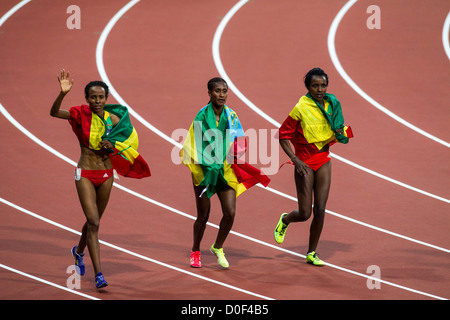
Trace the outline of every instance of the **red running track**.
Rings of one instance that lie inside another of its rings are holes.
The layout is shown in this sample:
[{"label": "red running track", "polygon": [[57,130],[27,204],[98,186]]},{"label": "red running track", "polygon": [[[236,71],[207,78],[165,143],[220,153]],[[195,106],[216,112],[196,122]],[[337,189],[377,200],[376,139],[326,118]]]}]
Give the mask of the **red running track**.
[{"label": "red running track", "polygon": [[[12,124],[13,119],[48,146],[75,162],[79,155],[76,139],[67,123],[49,117],[49,109],[58,92],[56,76],[61,68],[69,69],[76,84],[64,102],[66,107],[82,103],[84,83],[100,78],[95,53],[100,36],[108,23],[129,1],[77,1],[81,11],[81,30],[69,30],[66,26],[68,3],[47,0],[28,2],[0,26],[0,102],[6,111],[0,117],[1,148],[0,225],[0,299],[87,299],[230,300],[253,299],[301,300],[316,299],[450,299],[449,174],[449,148],[427,138],[401,124],[375,108],[346,83],[333,64],[328,52],[327,38],[331,24],[345,1],[252,1],[243,5],[228,22],[220,41],[220,56],[225,70],[240,92],[277,122],[282,122],[304,91],[302,75],[312,67],[321,66],[330,77],[329,92],[336,94],[342,102],[346,122],[353,127],[356,137],[347,146],[335,145],[332,150],[335,154],[381,174],[442,198],[436,199],[385,180],[333,158],[333,182],[327,207],[328,213],[318,251],[329,266],[316,268],[306,264],[302,256],[307,248],[309,222],[291,226],[283,245],[275,245],[272,232],[280,214],[296,207],[295,201],[256,186],[239,197],[235,224],[225,246],[231,269],[218,270],[214,257],[206,251],[218,232],[212,225],[207,228],[203,242],[203,269],[191,269],[188,263],[195,207],[189,171],[171,161],[171,154],[177,152],[176,147],[150,130],[136,118],[132,119],[141,139],[140,152],[148,161],[152,171],[152,178],[137,181],[123,178],[117,182],[100,229],[103,271],[110,286],[99,292],[94,287],[92,266],[86,254],[87,271],[77,292],[65,291],[68,266],[73,263],[68,250],[78,241],[78,235],[70,231],[80,229],[84,220],[72,180],[73,165],[49,152]],[[169,136],[178,128],[187,128],[198,110],[207,103],[206,81],[217,74],[211,48],[216,28],[237,1],[154,1],[135,3],[115,24],[106,40],[102,57],[106,73],[115,90],[141,117]],[[336,34],[336,50],[343,68],[368,95],[407,121],[448,142],[450,138],[447,129],[450,74],[447,70],[449,61],[441,41],[442,30],[450,5],[443,0],[430,7],[419,1],[401,1],[381,3],[381,30],[369,30],[366,26],[368,1],[357,1],[343,17]],[[237,111],[245,129],[277,129],[252,110],[232,92],[227,104]],[[292,168],[284,167],[272,179],[270,187],[292,197],[295,193]],[[377,265],[381,272],[381,289],[367,289],[367,267]],[[4,15],[20,1],[7,0],[0,3],[0,17]],[[210,222],[217,225],[221,216],[218,202],[215,198]],[[286,160],[277,145],[273,153],[280,152],[280,162]]]}]

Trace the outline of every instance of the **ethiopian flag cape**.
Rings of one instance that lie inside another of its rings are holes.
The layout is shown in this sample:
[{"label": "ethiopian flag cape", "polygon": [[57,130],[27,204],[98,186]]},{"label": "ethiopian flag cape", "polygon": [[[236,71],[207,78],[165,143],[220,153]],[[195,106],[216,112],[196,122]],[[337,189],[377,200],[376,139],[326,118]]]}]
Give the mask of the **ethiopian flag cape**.
[{"label": "ethiopian flag cape", "polygon": [[245,153],[246,147],[246,142],[242,126],[236,114],[231,108],[224,106],[220,118],[219,122],[217,122],[212,104],[210,103],[199,111],[190,127],[182,149],[180,154],[182,163],[184,164],[191,170],[193,179],[195,185],[204,187],[203,193],[209,198],[227,185],[233,188],[236,192],[236,197],[254,185],[260,183],[267,186],[270,181],[268,177],[262,174],[260,170],[239,159]]},{"label": "ethiopian flag cape", "polygon": [[[140,179],[151,175],[148,165],[141,155],[137,151],[139,142],[137,133],[130,120],[128,110],[125,106],[114,104],[110,104],[104,106],[104,116],[103,118],[92,112],[89,106],[83,105],[70,108],[70,115],[69,122],[80,143],[81,146],[94,150],[100,150],[101,147],[100,142],[103,140],[109,140],[115,148],[109,151],[109,156],[115,170],[121,175],[127,177]],[[119,122],[114,128],[110,117],[110,113],[115,115],[120,118]]]},{"label": "ethiopian flag cape", "polygon": [[[312,100],[313,100],[316,105],[320,109],[322,113],[329,123],[337,141],[344,144],[348,143],[349,139],[354,136],[350,128],[344,125],[344,119],[340,102],[335,95],[327,93],[324,96],[324,100],[330,104],[330,107],[326,110],[316,101],[312,97],[309,92],[305,96]],[[338,129],[343,129],[344,134],[337,132]]]},{"label": "ethiopian flag cape", "polygon": [[[344,119],[340,102],[333,94],[326,93],[324,96],[325,108],[314,100],[308,92],[305,96],[302,96],[283,123],[279,129],[279,139],[286,139],[291,141],[295,148],[295,154],[303,161],[308,159],[328,145],[332,145],[337,142],[346,144],[353,135],[351,127],[344,125]],[[340,129],[344,130],[342,134],[336,131]]]}]

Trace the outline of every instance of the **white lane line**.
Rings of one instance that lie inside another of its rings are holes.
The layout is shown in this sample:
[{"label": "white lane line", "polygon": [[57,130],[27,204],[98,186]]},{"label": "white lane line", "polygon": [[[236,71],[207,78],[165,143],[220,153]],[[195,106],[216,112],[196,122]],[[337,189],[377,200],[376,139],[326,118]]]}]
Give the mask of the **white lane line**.
[{"label": "white lane line", "polygon": [[278,128],[282,125],[279,123],[260,109],[247,98],[234,84],[231,79],[227,74],[225,70],[221,61],[220,54],[220,43],[222,34],[226,26],[231,19],[237,11],[250,0],[241,0],[233,6],[227,13],[221,21],[217,28],[213,38],[212,46],[213,58],[216,68],[223,79],[227,80],[228,87],[235,93],[238,98],[242,101],[249,107],[274,126]]},{"label": "white lane line", "polygon": [[[7,270],[34,280],[45,284],[74,294],[93,300],[102,300],[100,299],[83,293],[57,284],[43,279],[24,272],[14,268],[5,265],[0,263],[0,267]],[[0,200],[2,200],[1,197]]]},{"label": "white lane line", "polygon": [[[152,131],[170,143],[181,149],[182,145],[158,130],[133,110],[117,92],[113,87],[106,73],[103,60],[103,49],[108,36],[114,26],[121,17],[128,10],[139,1],[132,1],[126,7],[127,10],[120,10],[108,23],[101,35],[97,46],[96,55],[96,59],[98,70],[103,81],[107,83],[112,88],[111,93],[116,99],[120,103],[130,108],[130,112],[139,121]],[[228,86],[240,94],[240,99],[246,99],[245,103],[250,103],[250,107],[257,112],[262,112],[239,92],[227,75],[220,60],[219,46],[221,35],[225,27],[235,12],[245,4],[249,0],[242,0],[233,7],[222,20],[214,36],[213,54],[215,63],[222,77],[227,80]],[[450,200],[438,196],[408,185],[378,173],[372,170],[363,167],[355,163],[334,154],[335,158],[385,180],[406,188],[423,194],[445,202],[450,203]],[[446,252],[450,252],[450,250],[433,245],[427,244],[425,242],[401,235],[342,215],[326,209],[326,212],[335,216],[391,235],[420,244],[435,248]],[[266,188],[259,184],[257,185],[266,190],[297,202],[297,199],[272,188],[268,187]],[[278,127],[280,126],[276,121],[272,119]]]},{"label": "white lane line", "polygon": [[[103,49],[108,36],[114,26],[121,17],[139,1],[132,1],[112,17],[103,31],[98,42],[96,52],[96,59],[98,70],[103,81],[106,82],[111,89],[110,92],[116,99],[120,103],[127,106],[134,117],[152,131],[170,143],[181,149],[182,145],[158,130],[133,110],[116,91],[109,80],[104,66],[103,57]],[[222,20],[214,37],[214,46],[213,53],[215,62],[218,67],[222,66],[219,70],[220,73],[225,72],[220,59],[219,49],[220,39],[222,32],[229,20],[235,12],[247,2],[247,0],[239,1]],[[450,204],[450,200],[443,198],[408,185],[390,178],[358,165],[339,156],[334,155],[337,159],[345,162],[369,173],[396,184],[409,189],[435,198]],[[272,188],[263,188],[266,190],[297,202],[295,198],[285,194]],[[328,213],[355,223],[356,220],[334,212],[327,209]],[[358,224],[380,231],[385,230],[381,228],[373,226],[363,222],[357,222]],[[392,232],[386,230],[387,233],[405,239],[412,239]],[[414,239],[413,242],[424,244],[424,242]],[[441,248],[437,250],[449,251],[449,249]],[[429,245],[430,247],[439,248],[433,245]],[[227,78],[226,72],[222,76]],[[259,183],[258,187],[262,187]],[[230,78],[230,83],[232,83]]]},{"label": "white lane line", "polygon": [[[281,126],[280,124],[260,109],[244,96],[234,84],[224,69],[220,56],[220,44],[221,38],[226,26],[233,16],[248,0],[241,0],[227,13],[220,23],[214,35],[212,47],[212,53],[214,62],[219,73],[227,82],[230,88],[236,95],[240,99],[250,108],[277,128]],[[355,168],[402,187],[435,199],[448,203],[450,203],[450,199],[445,198],[420,189],[386,176],[375,171],[367,168],[334,153],[330,152],[330,156]]]},{"label": "white lane line", "polygon": [[[330,214],[337,217],[359,225],[391,235],[412,242],[442,251],[450,254],[450,249],[448,249],[434,245],[400,234],[378,227],[365,223],[355,219],[351,218],[330,210],[326,209],[326,213]],[[296,198],[273,189],[273,192],[278,194],[281,196],[291,200],[297,202]],[[265,188],[259,184],[260,188]],[[266,187],[269,188],[271,187]]]},{"label": "white lane line", "polygon": [[[101,240],[99,241],[101,244],[135,257],[161,266],[196,278],[216,284],[227,288],[247,294],[255,297],[267,300],[273,300],[275,299],[262,295],[243,289],[206,277],[185,270],[160,261],[145,256],[123,248],[105,241]],[[80,232],[65,226],[61,224],[32,212],[13,203],[0,197],[0,202],[1,202],[21,212],[57,227],[75,234],[80,235]]]},{"label": "white lane line", "polygon": [[330,57],[335,67],[341,76],[348,84],[355,91],[363,98],[376,108],[398,122],[405,126],[426,137],[447,147],[450,147],[450,143],[443,140],[421,129],[400,117],[376,101],[362,90],[350,77],[343,68],[337,56],[335,45],[335,38],[338,27],[345,14],[358,0],[350,0],[343,6],[334,19],[329,30],[327,42]]},{"label": "white lane line", "polygon": [[[40,141],[39,145],[47,149],[48,148],[56,152],[51,152],[56,155],[62,159],[68,159],[64,156],[38,139],[22,126],[13,118],[9,114],[0,103],[0,110],[11,123],[15,123],[25,130],[26,135],[34,140]],[[366,275],[357,273],[357,272],[329,264],[326,264],[332,267],[342,270],[348,270],[348,272],[359,275],[366,278],[372,279]],[[408,290],[414,292],[421,292],[416,290],[400,286],[395,284],[391,284],[392,285],[398,287],[407,288],[404,290]],[[288,252],[290,251],[280,248],[276,247],[272,245],[266,244],[269,246],[273,246],[279,250]],[[298,254],[294,252],[291,252],[292,254],[304,257],[303,255]],[[440,298],[436,296],[424,293],[425,295]],[[256,239],[255,239],[257,243],[265,243]],[[247,236],[241,235],[248,239],[254,239]],[[391,283],[387,282],[383,281],[384,283],[389,284]],[[277,193],[281,193],[278,190]],[[11,119],[14,120],[15,121],[11,121]],[[20,129],[17,125],[16,127]],[[238,234],[237,232],[233,234]]]},{"label": "white lane line", "polygon": [[[195,220],[195,217],[154,200],[129,189],[114,182],[114,186],[115,186],[124,191],[141,199],[188,218]],[[295,252],[276,246],[237,232],[231,231],[232,234],[277,250],[288,253],[295,256],[305,258],[305,256]],[[79,232],[56,223],[48,219],[39,216],[29,211],[0,198],[0,202],[7,204],[25,213],[29,214],[49,223],[53,224],[68,231],[73,232],[79,235]],[[356,272],[352,270],[328,263],[327,265],[333,268],[369,279],[373,279],[369,276]],[[384,280],[383,283],[409,291],[418,293],[421,292],[420,291],[392,283]],[[0,103],[0,111],[13,125],[18,124],[17,121],[11,121],[12,117],[4,108]],[[450,250],[441,248],[419,241],[412,239],[417,243],[450,252]],[[23,126],[19,126],[28,133],[27,136],[33,140],[40,140],[29,132]],[[41,141],[39,144],[42,147],[50,151],[52,148]],[[68,159],[64,156],[60,157],[62,155],[57,152],[50,152],[62,159]],[[139,258],[154,262],[152,259],[139,255]],[[218,229],[219,226],[208,222],[208,225]],[[433,297],[437,296],[426,293],[419,293],[428,296]],[[374,229],[385,232],[383,229],[371,226]],[[401,238],[411,241],[411,238],[405,237],[400,235]],[[400,236],[394,233],[387,232],[388,234]],[[293,196],[290,200],[296,200]],[[334,212],[326,211],[332,214]],[[115,249],[119,250],[119,246]],[[439,297],[437,298],[442,299],[446,299]],[[138,255],[133,253],[133,255]]]},{"label": "white lane line", "polygon": [[105,70],[103,59],[103,52],[105,43],[108,36],[113,27],[126,12],[139,2],[138,0],[131,1],[115,14],[105,27],[98,41],[96,49],[96,60],[97,68],[101,78],[104,82],[108,84],[109,90],[110,92],[119,103],[125,106],[129,109],[129,113],[133,116],[146,127],[152,131],[165,140],[181,149],[182,145],[171,138],[155,127],[138,114],[132,107],[127,104],[125,100],[121,97],[114,87],[109,79],[107,74]]},{"label": "white lane line", "polygon": [[[329,210],[325,211],[330,214],[343,219],[372,229],[378,231],[415,243],[448,253],[450,253],[450,249],[448,249],[430,244],[416,239],[392,232],[388,230],[384,229],[350,218]],[[192,220],[196,220],[196,217],[169,206],[147,197],[134,191],[120,185],[115,185],[120,189],[141,199],[148,202],[161,207],[167,210]],[[231,229],[230,233],[240,237],[263,245],[272,248],[282,251],[304,258],[307,256],[302,255],[290,250],[286,250],[278,246],[274,245],[268,243],[232,230]],[[297,199],[282,193],[279,193],[281,196],[294,201],[297,201]],[[212,227],[219,229],[218,225],[208,222],[207,224]]]},{"label": "white lane line", "polygon": [[[99,299],[73,290],[48,281],[34,276],[16,269],[10,267],[0,263],[0,267],[10,271],[43,283],[78,295],[94,300],[99,300]],[[16,12],[25,5],[32,0],[24,0],[17,4],[6,13],[0,18],[0,27]]]},{"label": "white lane line", "polygon": [[353,162],[338,155],[329,153],[333,156],[333,157],[346,163],[351,165],[352,166],[368,173],[382,179],[402,187],[421,194],[437,200],[442,201],[448,203],[450,203],[450,199],[445,198],[431,193],[418,188],[412,186],[384,175]]},{"label": "white lane line", "polygon": [[[270,300],[274,300],[274,299],[261,295],[218,281],[186,271],[182,269],[136,253],[104,241],[100,240],[100,243],[104,245],[136,257],[162,266],[194,277],[238,291],[263,299]],[[326,262],[327,266],[341,271],[372,280],[378,281],[387,285],[418,294],[441,300],[448,300],[446,298],[431,294],[387,281],[370,276]],[[24,213],[60,228],[78,235],[80,234],[79,232],[32,212],[6,200],[0,197],[0,202],[12,207]],[[234,232],[231,232],[234,234],[249,240],[272,248],[278,250],[304,258],[306,256],[264,242],[251,237]]]},{"label": "white lane line", "polygon": [[[76,166],[76,163],[55,150],[43,142],[32,134],[15,120],[0,103],[0,112],[14,125],[28,137],[45,149],[49,151],[56,156],[70,163]],[[168,210],[188,218],[195,220],[195,217],[145,196],[120,185],[114,182],[114,186],[132,195]],[[450,253],[449,249],[442,248],[420,241],[394,233],[386,230],[363,223],[351,218],[345,217],[348,220],[394,236],[436,249]],[[305,256],[297,253],[265,242],[231,230],[231,233],[235,235],[271,248],[304,258]],[[370,279],[371,277],[327,262],[328,266],[353,274]],[[409,291],[416,292],[416,290],[385,281],[383,283],[404,289]],[[297,200],[293,197],[289,196],[277,191],[278,194],[294,201]],[[79,233],[79,232],[58,224],[58,226],[71,232]],[[333,214],[339,217],[343,218],[343,216],[327,210],[328,213]],[[216,228],[220,227],[208,222],[208,225]],[[9,205],[9,202],[0,198],[0,201]],[[44,217],[42,220],[55,224]],[[147,258],[145,257],[146,260],[153,262],[153,259]],[[427,293],[423,295],[434,296]],[[30,214],[28,210],[24,213]],[[20,210],[22,208],[16,207]]]},{"label": "white lane line", "polygon": [[32,0],[23,0],[5,13],[0,19],[0,27],[16,12],[25,5],[31,1]]},{"label": "white lane line", "polygon": [[443,46],[449,60],[450,60],[450,49],[449,38],[450,20],[450,12],[449,12],[444,23],[442,33],[442,38]]},{"label": "white lane line", "polygon": [[[207,281],[238,291],[263,299],[269,300],[273,300],[272,298],[261,295],[212,279],[198,275],[164,263],[144,256],[103,241],[99,241],[103,244],[137,257],[154,263],[203,280]],[[74,166],[78,165],[75,162],[49,146],[32,134],[11,116],[0,102],[0,111],[11,123],[28,137],[42,147],[56,156]],[[21,3],[13,8],[1,18],[0,23],[2,24],[18,10],[29,1],[22,1]],[[57,224],[52,221],[42,217],[42,220],[79,235],[79,232],[59,224]],[[125,7],[121,9],[119,18],[130,8],[140,0],[134,0],[129,3]],[[22,211],[40,218],[40,217],[1,198],[0,201],[13,206]],[[151,202],[167,208],[168,207],[149,198],[147,199]],[[114,183],[115,186],[119,188],[126,189],[126,188]],[[111,27],[114,25],[114,22]]]}]

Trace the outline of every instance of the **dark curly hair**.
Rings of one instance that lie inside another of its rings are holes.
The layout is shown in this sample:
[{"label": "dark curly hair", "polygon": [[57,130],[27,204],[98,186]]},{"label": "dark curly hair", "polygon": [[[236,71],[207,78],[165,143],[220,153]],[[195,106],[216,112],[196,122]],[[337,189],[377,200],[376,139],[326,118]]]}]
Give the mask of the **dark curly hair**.
[{"label": "dark curly hair", "polygon": [[87,99],[89,95],[89,91],[91,87],[98,86],[103,87],[105,91],[105,96],[107,99],[109,92],[109,88],[106,83],[105,83],[102,81],[90,81],[86,86],[84,90],[85,92],[85,96]]},{"label": "dark curly hair", "polygon": [[317,76],[321,76],[325,77],[327,85],[328,85],[328,75],[320,68],[312,68],[304,77],[304,82],[307,89],[309,89],[309,88],[311,81],[312,76],[316,75]]},{"label": "dark curly hair", "polygon": [[223,78],[217,77],[213,77],[215,78],[210,79],[207,84],[208,91],[212,91],[216,85],[216,83],[223,83],[228,87],[227,83]]}]

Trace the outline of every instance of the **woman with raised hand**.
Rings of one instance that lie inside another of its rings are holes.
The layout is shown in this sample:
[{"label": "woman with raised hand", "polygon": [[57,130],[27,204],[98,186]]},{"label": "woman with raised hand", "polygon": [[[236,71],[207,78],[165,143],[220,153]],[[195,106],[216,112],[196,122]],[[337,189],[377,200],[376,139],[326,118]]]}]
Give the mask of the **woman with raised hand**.
[{"label": "woman with raised hand", "polygon": [[60,92],[51,108],[50,115],[57,118],[68,120],[79,141],[81,152],[75,172],[75,183],[79,199],[86,219],[78,245],[74,246],[71,251],[80,275],[85,275],[85,266],[83,260],[84,250],[87,245],[94,268],[96,287],[101,288],[108,285],[103,276],[100,260],[100,248],[98,236],[100,221],[108,203],[113,184],[115,171],[124,176],[136,178],[150,177],[150,172],[147,164],[137,151],[138,143],[137,134],[130,122],[126,107],[118,105],[106,105],[109,92],[108,86],[103,81],[92,81],[85,86],[85,98],[88,105],[75,106],[67,110],[62,110],[61,105],[65,96],[69,93],[73,85],[73,81],[69,77],[69,72],[62,70],[59,78]]}]

